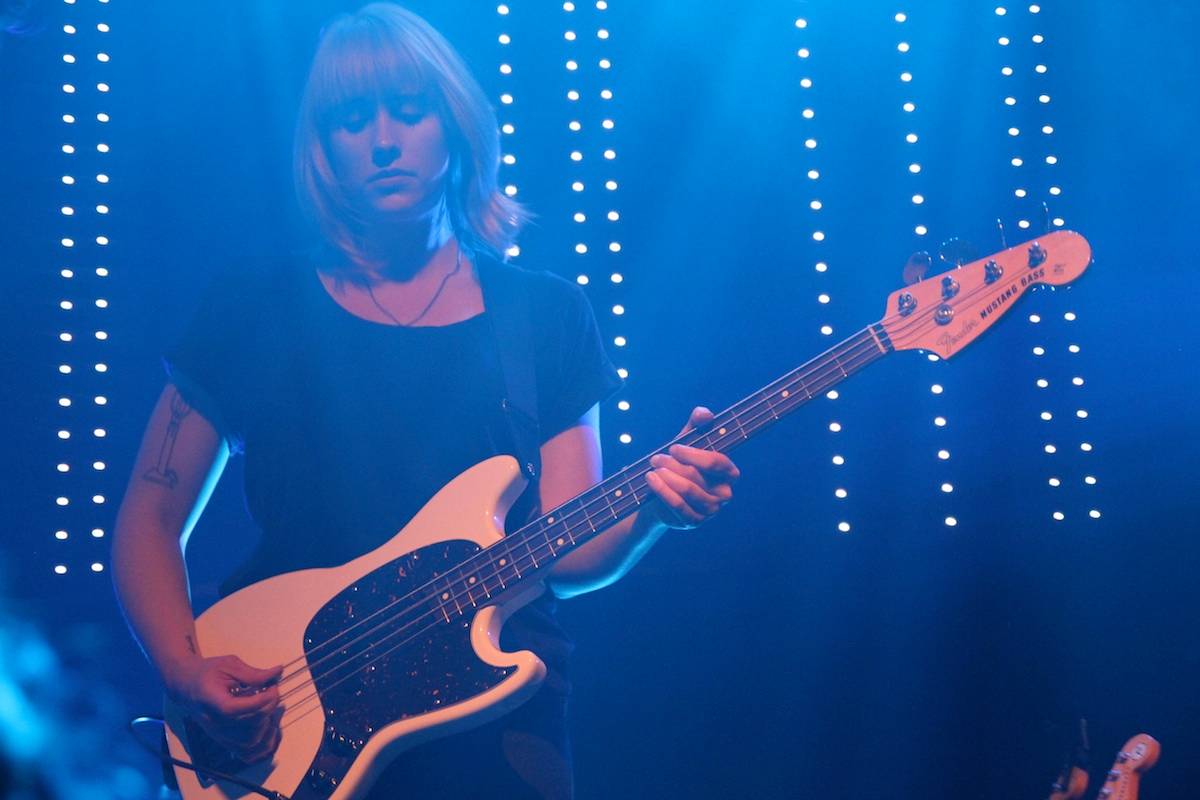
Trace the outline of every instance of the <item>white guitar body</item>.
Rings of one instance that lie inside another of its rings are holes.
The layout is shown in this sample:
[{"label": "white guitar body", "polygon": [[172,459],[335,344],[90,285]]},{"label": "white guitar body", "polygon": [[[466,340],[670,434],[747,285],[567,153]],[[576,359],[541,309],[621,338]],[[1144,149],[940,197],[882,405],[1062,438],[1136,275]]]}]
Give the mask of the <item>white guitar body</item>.
[{"label": "white guitar body", "polygon": [[[272,760],[252,766],[235,765],[237,777],[290,798],[325,798],[347,800],[363,796],[393,758],[420,743],[481,724],[521,704],[537,690],[546,674],[544,663],[531,651],[505,653],[498,646],[504,620],[543,591],[540,580],[472,615],[467,613],[459,625],[469,627],[470,650],[486,666],[506,669],[507,675],[481,693],[442,706],[436,698],[433,709],[383,725],[357,743],[350,766],[343,774],[313,775],[314,759],[329,737],[330,713],[312,685],[304,638],[311,622],[335,597],[374,572],[419,549],[447,541],[466,540],[483,549],[503,539],[505,515],[527,485],[514,458],[497,456],[470,468],[440,490],[402,530],[381,547],[339,567],[306,570],[277,576],[242,589],[209,608],[196,622],[199,645],[204,656],[234,654],[257,668],[290,663],[281,686],[282,740]],[[219,800],[250,795],[247,790],[232,783],[200,779],[192,770],[175,768],[184,800]],[[168,701],[165,715],[170,753],[174,758],[197,763],[198,742],[187,742],[196,731]]]}]

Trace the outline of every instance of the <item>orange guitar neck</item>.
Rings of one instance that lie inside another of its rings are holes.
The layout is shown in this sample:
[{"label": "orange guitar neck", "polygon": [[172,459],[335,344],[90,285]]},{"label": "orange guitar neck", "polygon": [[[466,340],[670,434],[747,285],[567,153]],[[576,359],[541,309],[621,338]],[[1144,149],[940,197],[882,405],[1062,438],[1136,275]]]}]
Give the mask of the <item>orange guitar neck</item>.
[{"label": "orange guitar neck", "polygon": [[1106,778],[1106,783],[1097,796],[1097,800],[1137,800],[1141,775],[1154,766],[1160,754],[1160,745],[1154,738],[1146,734],[1139,734],[1126,742],[1117,756]]}]

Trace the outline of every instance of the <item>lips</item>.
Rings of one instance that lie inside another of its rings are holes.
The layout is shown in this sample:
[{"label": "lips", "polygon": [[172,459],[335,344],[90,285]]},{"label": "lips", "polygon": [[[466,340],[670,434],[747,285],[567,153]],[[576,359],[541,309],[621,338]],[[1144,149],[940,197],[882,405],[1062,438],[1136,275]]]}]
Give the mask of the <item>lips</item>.
[{"label": "lips", "polygon": [[412,171],[395,168],[389,168],[378,172],[372,175],[367,182],[373,182],[396,177],[407,177],[414,178],[417,176]]}]

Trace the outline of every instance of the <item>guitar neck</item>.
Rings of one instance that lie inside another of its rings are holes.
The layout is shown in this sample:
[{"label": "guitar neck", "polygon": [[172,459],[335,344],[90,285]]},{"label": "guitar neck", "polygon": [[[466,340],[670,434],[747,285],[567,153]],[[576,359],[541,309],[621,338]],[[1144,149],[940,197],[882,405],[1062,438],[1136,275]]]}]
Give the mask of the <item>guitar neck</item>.
[{"label": "guitar neck", "polygon": [[636,512],[652,493],[646,481],[652,456],[678,444],[727,453],[801,406],[894,349],[882,324],[874,323],[716,415],[707,428],[685,432],[647,456],[626,466],[605,480],[505,537],[502,541],[477,554],[461,566],[464,575],[471,575],[488,596],[512,588],[545,568],[607,528]]}]

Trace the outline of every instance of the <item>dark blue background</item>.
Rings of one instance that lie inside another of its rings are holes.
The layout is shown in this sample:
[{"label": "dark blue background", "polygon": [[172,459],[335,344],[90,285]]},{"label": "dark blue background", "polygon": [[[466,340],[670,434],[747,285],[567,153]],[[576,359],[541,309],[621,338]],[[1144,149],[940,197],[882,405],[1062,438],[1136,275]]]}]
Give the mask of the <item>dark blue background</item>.
[{"label": "dark blue background", "polygon": [[[1081,715],[1089,719],[1095,751],[1094,787],[1120,743],[1143,729],[1161,740],[1165,754],[1143,788],[1144,798],[1190,797],[1199,782],[1197,585],[1194,291],[1198,58],[1190,37],[1200,18],[1192,3],[1043,4],[1040,15],[978,2],[925,2],[920,7],[772,0],[735,4],[612,1],[608,11],[515,0],[505,19],[487,2],[412,2],[462,50],[491,96],[512,91],[516,165],[504,171],[540,218],[522,242],[521,263],[587,275],[603,333],[630,339],[613,357],[630,371],[628,413],[604,408],[606,460],[615,468],[673,434],[697,402],[720,408],[828,346],[821,323],[843,336],[880,317],[909,254],[958,235],[982,255],[1001,248],[994,220],[1003,219],[1010,244],[1025,239],[1018,218],[1039,232],[1045,185],[1062,186],[1049,211],[1091,240],[1097,262],[1074,288],[1032,295],[994,331],[947,364],[898,353],[739,452],[738,501],[702,531],[671,535],[620,585],[564,604],[563,618],[577,637],[574,725],[580,797],[1044,797]],[[37,619],[79,677],[116,687],[128,706],[102,718],[156,708],[154,678],[122,630],[105,574],[87,567],[106,560],[107,541],[86,535],[92,525],[110,526],[142,425],[163,380],[156,357],[180,329],[213,269],[231,261],[251,270],[295,246],[301,233],[289,185],[291,123],[318,25],[345,2],[102,5],[84,0],[77,5],[33,4],[30,32],[5,38],[0,55],[0,176],[6,291],[3,322],[5,558],[13,613]],[[250,547],[234,461],[189,548],[197,603],[208,603],[232,556]],[[109,217],[59,215],[69,173],[112,175],[107,186],[81,179],[75,203],[108,202]],[[113,62],[62,64],[67,18],[80,26],[78,53],[107,49]],[[65,296],[79,298],[76,342],[58,342]],[[585,161],[572,164],[568,119],[584,118]],[[102,392],[110,404],[57,407],[56,396]],[[110,154],[58,152],[70,140],[111,143]],[[1011,194],[1018,181],[1041,193],[1020,202]],[[577,175],[590,184],[581,201],[567,186]],[[569,219],[582,201],[591,221],[581,227]],[[66,445],[53,432],[66,425],[81,431]],[[106,343],[89,338],[93,321],[112,334]],[[598,222],[608,206],[621,211],[620,224]],[[64,477],[53,468],[62,459],[82,462]],[[621,183],[615,194],[594,188],[611,175]],[[57,276],[67,261],[79,265],[71,283]],[[610,114],[617,127],[603,135],[594,122]],[[59,493],[79,498],[65,511],[53,505]],[[561,64],[573,54],[584,67],[573,76]],[[614,61],[609,74],[590,67],[602,55]],[[103,474],[85,469],[94,456],[109,462]],[[74,97],[57,90],[68,79],[82,86]],[[80,242],[69,254],[57,242],[68,234]]]}]

